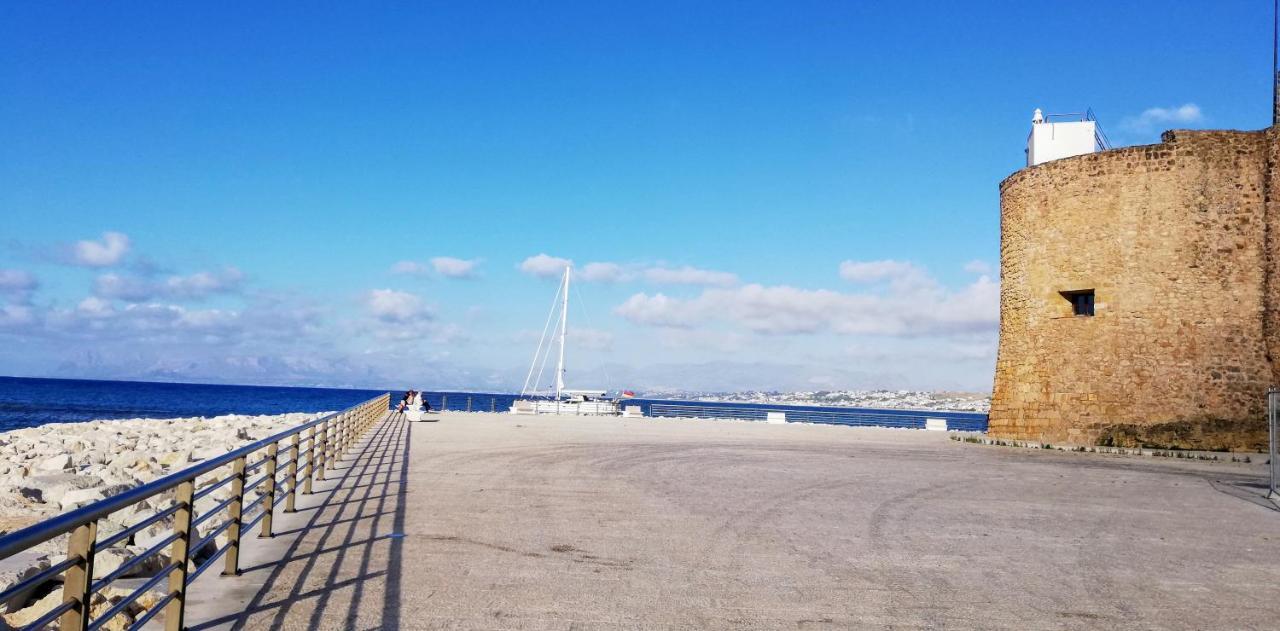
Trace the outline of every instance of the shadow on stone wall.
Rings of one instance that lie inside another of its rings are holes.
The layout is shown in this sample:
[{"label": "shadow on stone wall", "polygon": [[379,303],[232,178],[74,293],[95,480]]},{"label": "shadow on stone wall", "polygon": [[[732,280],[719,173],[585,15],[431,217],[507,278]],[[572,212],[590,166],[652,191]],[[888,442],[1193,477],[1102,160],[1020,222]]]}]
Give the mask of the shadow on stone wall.
[{"label": "shadow on stone wall", "polygon": [[1211,420],[1167,422],[1153,425],[1119,424],[1101,427],[1096,443],[1101,446],[1132,448],[1265,452],[1268,448],[1268,433],[1265,421],[1211,419]]}]

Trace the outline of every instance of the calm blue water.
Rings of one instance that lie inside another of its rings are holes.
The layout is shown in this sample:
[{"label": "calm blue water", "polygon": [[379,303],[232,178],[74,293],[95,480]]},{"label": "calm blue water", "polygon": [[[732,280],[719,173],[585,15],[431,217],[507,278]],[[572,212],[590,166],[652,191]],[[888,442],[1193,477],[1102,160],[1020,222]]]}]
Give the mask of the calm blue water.
[{"label": "calm blue water", "polygon": [[143,417],[152,418],[168,418],[230,414],[277,414],[289,412],[317,412],[343,409],[379,395],[386,391],[335,389],[215,385],[88,380],[43,379],[0,377],[0,431],[40,425],[46,423]]},{"label": "calm blue water", "polygon": [[[289,412],[316,412],[340,410],[387,392],[378,390],[248,386],[0,377],[0,432],[48,423],[131,418],[169,418],[231,414],[277,414]],[[923,427],[923,418],[946,418],[950,428],[985,431],[988,423],[986,414],[805,406],[786,406],[740,403],[721,403],[631,399],[626,405],[639,405],[647,416],[654,404],[689,405],[724,410],[724,414],[763,418],[764,409],[785,409],[790,420],[857,425],[870,424],[899,427]],[[507,411],[517,397],[510,393],[427,392],[424,397],[434,409],[485,411]],[[403,393],[391,391],[393,406]]]}]

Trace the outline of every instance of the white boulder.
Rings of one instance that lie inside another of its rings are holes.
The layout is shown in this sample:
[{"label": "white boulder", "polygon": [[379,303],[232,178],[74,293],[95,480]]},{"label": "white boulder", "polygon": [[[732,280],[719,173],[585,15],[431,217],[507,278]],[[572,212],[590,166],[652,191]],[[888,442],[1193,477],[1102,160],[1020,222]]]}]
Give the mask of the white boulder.
[{"label": "white boulder", "polygon": [[51,472],[68,470],[73,467],[73,460],[70,454],[64,453],[42,460],[37,464],[36,469],[43,471]]}]

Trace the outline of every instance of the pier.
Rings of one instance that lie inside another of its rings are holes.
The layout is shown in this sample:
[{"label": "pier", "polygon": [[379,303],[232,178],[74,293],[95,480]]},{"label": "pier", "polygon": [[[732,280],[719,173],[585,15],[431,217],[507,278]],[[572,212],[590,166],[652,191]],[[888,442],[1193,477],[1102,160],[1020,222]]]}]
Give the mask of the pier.
[{"label": "pier", "polygon": [[433,422],[408,423],[400,414],[381,412],[364,430],[333,434],[347,438],[306,494],[300,485],[293,512],[276,509],[269,538],[243,530],[234,573],[205,572],[186,587],[183,627],[194,629],[338,628],[621,629],[628,628],[1081,627],[1256,628],[1280,617],[1280,543],[1275,506],[1261,497],[1266,465],[1083,454],[966,444],[942,432],[735,421],[536,416],[446,411]]}]

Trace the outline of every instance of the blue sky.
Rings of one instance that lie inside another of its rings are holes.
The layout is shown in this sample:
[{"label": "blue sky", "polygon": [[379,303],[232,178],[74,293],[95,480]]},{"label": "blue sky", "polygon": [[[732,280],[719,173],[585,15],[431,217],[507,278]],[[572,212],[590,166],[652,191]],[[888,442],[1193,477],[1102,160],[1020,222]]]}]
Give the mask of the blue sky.
[{"label": "blue sky", "polygon": [[990,389],[997,325],[998,181],[1020,167],[1032,108],[1061,113],[1092,107],[1116,144],[1153,143],[1165,127],[1260,128],[1270,122],[1270,3],[1103,3],[1082,9],[1025,1],[976,3],[658,3],[366,4],[345,8],[224,4],[212,9],[136,3],[3,5],[0,18],[0,374],[338,385],[503,388],[520,385],[555,287],[536,255],[572,260],[585,281],[570,317],[581,329],[570,353],[570,383],[577,386],[739,388],[901,387]]}]

